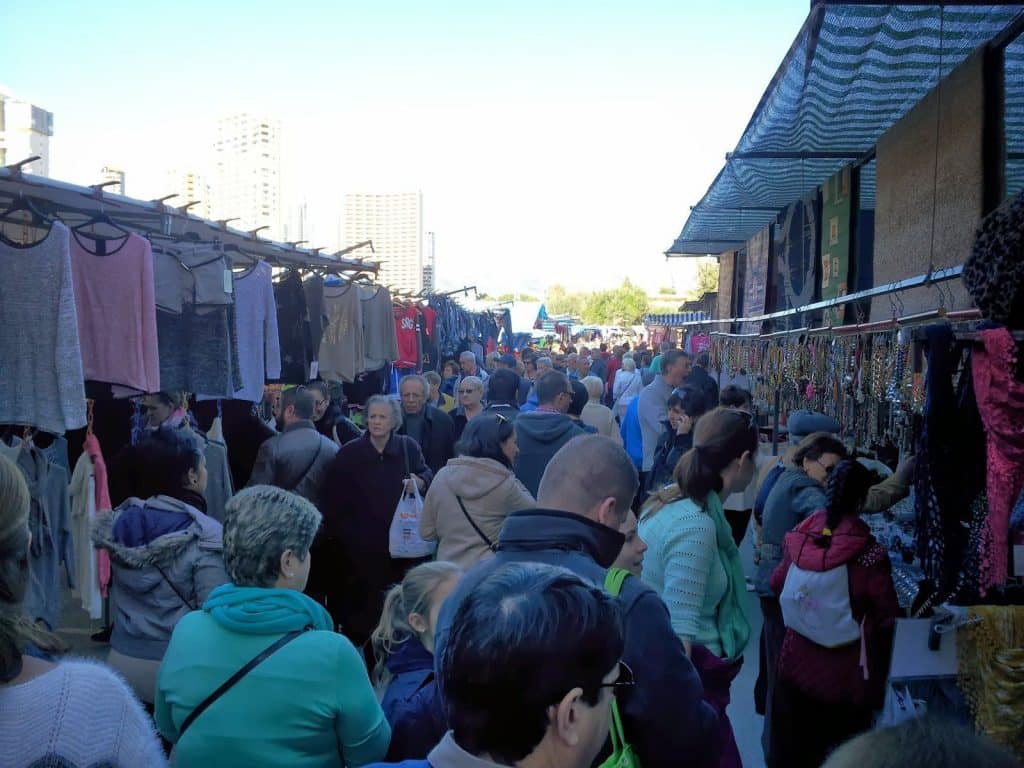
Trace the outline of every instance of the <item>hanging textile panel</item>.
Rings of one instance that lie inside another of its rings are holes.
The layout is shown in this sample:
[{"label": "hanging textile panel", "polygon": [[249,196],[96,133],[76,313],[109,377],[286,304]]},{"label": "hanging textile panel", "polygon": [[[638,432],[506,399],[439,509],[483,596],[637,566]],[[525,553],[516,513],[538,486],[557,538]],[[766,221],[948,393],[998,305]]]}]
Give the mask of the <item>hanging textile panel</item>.
[{"label": "hanging textile panel", "polygon": [[[937,268],[961,265],[969,258],[983,210],[984,180],[985,71],[983,50],[972,55],[941,82],[941,90],[933,90],[880,138],[877,145],[876,220],[874,259],[874,282],[880,285],[928,272],[930,266]],[[920,287],[903,292],[901,311],[909,314],[937,309],[942,298],[934,287]],[[964,309],[973,306],[959,279],[944,285],[943,292],[953,289],[954,301],[946,301],[946,309]],[[889,296],[874,297],[871,316],[879,319],[892,315]]]},{"label": "hanging textile panel", "polygon": [[[849,292],[852,198],[852,166],[847,166],[827,180],[821,189],[822,208],[821,225],[821,299],[826,300],[845,295]],[[824,310],[824,322],[828,325],[841,325],[844,317],[843,307],[835,307]]]},{"label": "hanging textile panel", "polygon": [[[775,274],[774,310],[779,311],[797,308],[812,303],[817,297],[819,285],[818,252],[820,237],[820,213],[817,192],[791,204],[779,214],[774,230],[773,256],[775,260]],[[782,319],[779,327],[800,328],[803,322],[802,313]]]},{"label": "hanging textile panel", "polygon": [[733,317],[733,302],[736,259],[737,254],[734,250],[720,255],[719,260],[719,281],[717,299],[716,319],[725,319]]},{"label": "hanging textile panel", "polygon": [[[772,241],[772,226],[768,225],[747,242],[747,259],[745,280],[743,313],[746,317],[762,315],[766,309]],[[743,333],[759,332],[761,328],[761,321],[744,323]]]}]

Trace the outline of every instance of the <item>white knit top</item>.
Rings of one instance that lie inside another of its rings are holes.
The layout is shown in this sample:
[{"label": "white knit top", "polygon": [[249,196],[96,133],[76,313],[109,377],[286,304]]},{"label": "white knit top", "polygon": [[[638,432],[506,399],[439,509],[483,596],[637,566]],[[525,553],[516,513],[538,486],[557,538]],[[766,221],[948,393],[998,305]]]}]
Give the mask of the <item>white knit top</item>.
[{"label": "white knit top", "polygon": [[9,768],[22,768],[39,764],[76,768],[102,765],[117,768],[163,768],[167,763],[152,722],[126,684],[105,665],[75,659],[61,663],[49,672],[20,685],[0,686],[0,763]]}]

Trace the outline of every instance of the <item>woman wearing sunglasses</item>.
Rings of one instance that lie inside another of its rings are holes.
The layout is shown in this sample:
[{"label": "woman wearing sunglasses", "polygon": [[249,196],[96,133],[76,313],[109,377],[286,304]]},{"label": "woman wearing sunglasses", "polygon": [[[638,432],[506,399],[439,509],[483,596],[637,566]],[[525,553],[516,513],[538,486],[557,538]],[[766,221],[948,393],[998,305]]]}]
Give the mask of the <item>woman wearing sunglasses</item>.
[{"label": "woman wearing sunglasses", "polygon": [[456,391],[458,406],[455,411],[451,414],[455,429],[455,439],[459,440],[468,422],[481,414],[483,410],[484,385],[482,379],[476,376],[465,376],[460,382]]},{"label": "woman wearing sunglasses", "polygon": [[662,597],[669,609],[671,623],[704,683],[704,699],[719,713],[718,737],[722,768],[740,768],[740,757],[726,709],[729,702],[731,682],[739,672],[751,631],[745,612],[746,588],[742,562],[722,506],[722,498],[747,486],[753,478],[759,439],[751,414],[727,408],[718,408],[700,417],[694,429],[693,446],[680,460],[672,476],[676,483],[655,494],[641,516],[640,537],[648,544],[642,578]]}]

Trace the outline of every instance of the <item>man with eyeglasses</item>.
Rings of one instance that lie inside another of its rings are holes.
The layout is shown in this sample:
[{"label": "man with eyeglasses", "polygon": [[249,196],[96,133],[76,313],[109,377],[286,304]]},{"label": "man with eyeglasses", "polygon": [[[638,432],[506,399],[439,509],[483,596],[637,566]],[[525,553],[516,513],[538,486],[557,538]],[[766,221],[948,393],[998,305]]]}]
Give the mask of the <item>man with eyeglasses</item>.
[{"label": "man with eyeglasses", "polygon": [[313,420],[318,431],[323,435],[331,439],[340,446],[358,438],[363,434],[358,426],[343,414],[341,407],[332,400],[327,382],[317,380],[312,382],[308,386],[314,397],[314,407]]},{"label": "man with eyeglasses", "polygon": [[517,477],[535,498],[541,478],[550,460],[561,447],[574,437],[587,433],[566,415],[573,400],[573,389],[567,376],[557,371],[548,371],[538,379],[535,389],[539,405],[536,410],[520,414],[516,422],[517,441],[520,450],[514,470]]},{"label": "man with eyeglasses", "polygon": [[403,378],[399,387],[403,413],[403,423],[397,433],[411,437],[420,445],[426,464],[436,474],[454,456],[455,434],[454,422],[450,416],[434,406],[427,404],[430,393],[430,384],[423,376],[411,375]]},{"label": "man with eyeglasses", "polygon": [[536,563],[511,563],[491,573],[459,602],[447,648],[437,659],[440,685],[445,692],[450,730],[424,760],[400,763],[405,768],[498,768],[502,766],[557,766],[561,768],[590,768],[609,736],[612,700],[627,697],[635,685],[631,669],[621,661],[624,644],[621,611],[615,598],[567,569]]}]

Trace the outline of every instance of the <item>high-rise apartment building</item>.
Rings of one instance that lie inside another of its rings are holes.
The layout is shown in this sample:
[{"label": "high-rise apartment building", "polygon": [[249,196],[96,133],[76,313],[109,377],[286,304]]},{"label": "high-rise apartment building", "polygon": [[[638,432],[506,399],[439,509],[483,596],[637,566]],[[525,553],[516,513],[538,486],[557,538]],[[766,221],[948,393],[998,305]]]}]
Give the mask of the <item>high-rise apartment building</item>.
[{"label": "high-rise apartment building", "polygon": [[211,212],[214,219],[238,218],[229,225],[245,231],[268,226],[259,236],[266,238],[282,239],[281,132],[280,122],[246,113],[241,113],[218,120],[214,152],[214,171],[210,186]]},{"label": "high-rise apartment building", "polygon": [[100,181],[104,183],[109,182],[115,182],[103,188],[106,193],[121,195],[126,195],[125,186],[125,171],[112,165],[107,165],[102,168],[100,172]]},{"label": "high-rise apartment building", "polygon": [[345,198],[344,222],[345,242],[350,245],[372,239],[376,256],[382,261],[378,279],[384,284],[396,289],[418,292],[424,288],[424,268],[422,248],[422,194],[418,192],[373,194],[347,194]]},{"label": "high-rise apartment building", "polygon": [[193,215],[206,219],[212,218],[211,195],[211,188],[205,176],[193,170],[173,169],[168,172],[167,183],[167,193],[173,193],[177,196],[167,201],[167,205],[174,207],[180,207],[198,201],[196,205],[189,207],[188,212]]},{"label": "high-rise apartment building", "polygon": [[0,85],[0,166],[18,162],[37,155],[40,159],[22,168],[25,172],[41,176],[49,176],[50,139],[53,134],[53,114],[24,100],[17,98],[6,89]]}]

